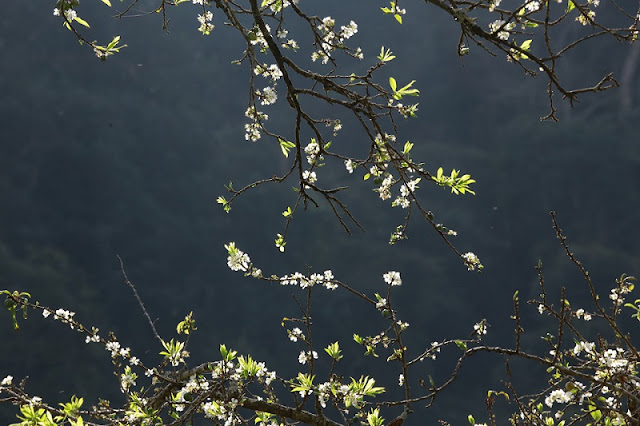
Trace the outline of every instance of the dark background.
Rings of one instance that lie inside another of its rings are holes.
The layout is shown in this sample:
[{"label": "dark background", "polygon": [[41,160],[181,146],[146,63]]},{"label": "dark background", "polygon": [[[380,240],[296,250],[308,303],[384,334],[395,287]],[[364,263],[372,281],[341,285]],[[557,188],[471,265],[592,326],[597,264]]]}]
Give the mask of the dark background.
[{"label": "dark background", "polygon": [[[414,355],[435,340],[469,335],[474,323],[485,317],[491,325],[488,344],[512,344],[511,297],[519,289],[522,302],[539,295],[534,267],[542,259],[550,293],[557,295],[562,285],[568,287],[573,306],[589,307],[580,274],[565,258],[551,227],[549,210],[555,209],[573,248],[589,269],[599,290],[605,295],[621,273],[637,274],[639,264],[637,216],[640,200],[636,187],[640,174],[637,121],[640,116],[638,72],[632,73],[620,90],[581,97],[575,108],[560,103],[560,124],[538,120],[548,111],[544,80],[525,77],[519,68],[476,49],[462,61],[456,56],[457,27],[436,8],[410,2],[403,27],[381,14],[377,5],[354,2],[322,2],[323,9],[341,25],[353,18],[361,27],[352,44],[363,47],[365,62],[346,65],[360,71],[372,64],[382,44],[398,55],[387,70],[401,82],[415,79],[421,91],[419,117],[400,127],[400,139],[415,142],[413,157],[424,161],[428,170],[455,168],[473,174],[477,196],[456,197],[434,186],[423,185],[424,203],[444,224],[458,232],[457,248],[478,253],[486,269],[482,274],[469,273],[427,225],[415,222],[408,240],[390,248],[387,237],[403,217],[376,196],[360,174],[348,176],[341,165],[321,169],[318,177],[353,185],[345,199],[367,230],[347,237],[326,207],[312,208],[294,218],[285,255],[276,250],[272,241],[283,226],[282,211],[295,200],[291,182],[259,189],[240,198],[228,215],[214,201],[231,179],[236,187],[284,170],[287,164],[274,141],[246,142],[243,137],[249,70],[230,63],[241,56],[241,40],[216,17],[213,35],[203,38],[196,30],[196,10],[187,4],[171,13],[170,32],[162,32],[159,15],[116,20],[104,5],[82,4],[78,12],[94,26],[87,37],[105,40],[118,33],[129,47],[103,64],[78,43],[46,6],[32,2],[8,2],[0,21],[0,289],[29,291],[41,304],[74,310],[79,321],[113,332],[147,364],[157,363],[159,348],[122,277],[116,255],[122,256],[129,278],[135,283],[160,332],[167,340],[175,335],[175,324],[193,310],[199,325],[190,347],[192,363],[216,359],[220,342],[263,361],[285,378],[296,373],[300,346],[288,341],[280,320],[300,315],[296,301],[304,294],[247,278],[226,268],[225,242],[235,241],[266,274],[331,269],[337,278],[368,294],[385,290],[381,275],[388,270],[401,270],[404,283],[394,298],[402,318],[412,324],[407,334]],[[81,394],[92,404],[99,396],[121,401],[117,378],[112,376],[109,353],[59,324],[33,316],[15,333],[6,314],[1,328],[0,376],[28,377],[27,390],[54,403]],[[338,339],[345,351],[341,375],[373,374],[393,398],[397,391],[397,366],[362,358],[350,335],[376,333],[383,324],[375,313],[340,291],[331,294],[318,290],[314,307],[315,343],[317,350]],[[474,360],[463,369],[460,382],[443,394],[433,409],[415,414],[415,424],[434,424],[437,418],[461,424],[471,412],[481,419],[487,388],[499,388],[504,369],[501,360],[487,357]],[[595,42],[567,57],[559,72],[569,88],[595,82],[605,71],[620,74],[632,51],[630,47],[604,40]],[[347,125],[331,147],[348,153],[367,148],[361,134]],[[525,312],[528,345],[534,345],[551,325],[529,307]],[[435,362],[425,361],[416,374],[445,378],[455,351]],[[16,407],[0,407],[0,423],[13,422]],[[273,121],[285,123],[286,113],[277,106],[266,109]],[[516,378],[524,389],[536,383],[530,369]],[[582,31],[577,25],[559,36],[570,38]]]}]

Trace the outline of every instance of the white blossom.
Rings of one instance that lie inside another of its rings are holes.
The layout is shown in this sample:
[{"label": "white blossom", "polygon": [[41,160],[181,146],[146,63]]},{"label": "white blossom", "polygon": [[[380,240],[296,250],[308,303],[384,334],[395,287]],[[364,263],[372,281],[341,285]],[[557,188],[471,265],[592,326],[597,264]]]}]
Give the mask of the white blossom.
[{"label": "white blossom", "polygon": [[249,268],[251,262],[249,256],[241,250],[236,247],[234,242],[230,242],[230,243],[224,246],[228,250],[227,264],[229,268],[233,271],[244,271],[246,272]]},{"label": "white blossom", "polygon": [[533,1],[529,1],[525,6],[527,11],[531,13],[536,11],[540,9],[540,2],[535,0]]},{"label": "white blossom", "polygon": [[485,322],[483,321],[480,322],[475,324],[474,326],[474,330],[479,336],[482,335],[486,335],[487,333],[487,326]]},{"label": "white blossom", "polygon": [[318,143],[317,143],[315,139],[311,139],[310,143],[303,149],[307,155],[307,161],[310,165],[314,165],[318,160],[322,160],[324,158],[321,156],[319,156],[320,151],[320,147]]},{"label": "white blossom", "polygon": [[317,180],[317,176],[315,171],[304,170],[302,176],[303,180],[309,183],[310,184],[315,183]]},{"label": "white blossom", "polygon": [[574,395],[561,389],[557,389],[552,391],[550,395],[545,398],[545,404],[551,408],[554,402],[561,403],[567,403],[571,401]]},{"label": "white blossom", "polygon": [[511,22],[507,23],[503,20],[497,20],[489,24],[489,27],[492,34],[496,33],[497,37],[504,41],[508,40],[510,36],[510,32],[516,26],[515,22]]},{"label": "white blossom", "polygon": [[116,341],[109,341],[111,342],[107,342],[105,346],[107,350],[111,352],[111,357],[116,358],[120,352],[120,343]]},{"label": "white blossom", "polygon": [[277,99],[277,93],[274,87],[267,86],[261,91],[257,89],[256,94],[261,100],[261,105],[271,105],[275,103]]},{"label": "white blossom", "polygon": [[341,35],[343,39],[347,39],[351,37],[356,34],[358,30],[358,26],[357,25],[354,21],[350,21],[349,25],[347,26],[341,26]]},{"label": "white blossom", "polygon": [[400,272],[394,271],[390,271],[384,274],[383,273],[383,278],[386,283],[392,286],[400,286],[402,283]]},{"label": "white blossom", "polygon": [[476,269],[481,270],[483,269],[483,265],[481,264],[479,259],[475,254],[471,252],[468,252],[464,254],[463,253],[462,257],[466,264],[469,271],[472,271]]}]

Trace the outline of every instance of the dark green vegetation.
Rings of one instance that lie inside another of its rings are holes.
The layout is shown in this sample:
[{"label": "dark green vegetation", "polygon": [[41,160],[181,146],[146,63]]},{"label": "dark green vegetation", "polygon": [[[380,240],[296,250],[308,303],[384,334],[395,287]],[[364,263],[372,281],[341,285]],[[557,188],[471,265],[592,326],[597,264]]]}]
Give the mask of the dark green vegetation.
[{"label": "dark green vegetation", "polygon": [[[120,255],[162,334],[171,335],[177,322],[193,309],[200,326],[191,347],[193,361],[216,357],[219,342],[248,353],[279,371],[296,361],[298,350],[279,327],[282,317],[299,314],[289,288],[271,288],[227,270],[223,243],[234,239],[266,272],[287,273],[313,266],[318,269],[331,268],[338,278],[370,293],[381,287],[381,274],[392,268],[402,272],[405,285],[399,292],[411,336],[421,343],[470,333],[471,324],[486,317],[491,325],[487,342],[509,342],[513,326],[508,320],[513,292],[519,288],[523,301],[538,294],[534,265],[542,258],[549,282],[577,290],[582,283],[555,240],[547,212],[555,209],[577,252],[604,293],[622,271],[636,276],[640,260],[636,220],[640,201],[636,185],[640,177],[637,122],[640,115],[640,80],[635,72],[618,91],[583,97],[574,109],[562,104],[559,124],[538,121],[548,107],[541,82],[523,77],[518,68],[475,51],[461,62],[455,54],[456,28],[431,7],[407,17],[425,24],[401,27],[384,42],[399,58],[390,66],[416,80],[421,91],[419,117],[401,130],[415,145],[414,156],[433,166],[468,170],[478,182],[475,197],[459,198],[432,187],[430,207],[445,225],[458,231],[458,248],[477,252],[486,268],[482,275],[468,273],[426,226],[415,225],[408,240],[390,248],[385,241],[402,217],[382,203],[356,175],[348,201],[368,231],[346,239],[326,208],[311,209],[294,223],[284,256],[272,244],[282,222],[281,211],[291,202],[290,185],[273,186],[244,196],[228,215],[214,202],[229,179],[242,185],[287,166],[277,146],[264,140],[254,144],[242,140],[248,71],[229,64],[240,55],[240,47],[222,27],[209,38],[201,37],[189,12],[174,16],[170,34],[163,34],[155,16],[108,22],[103,34],[120,34],[130,47],[106,63],[99,62],[73,38],[41,4],[11,2],[0,18],[0,195],[0,288],[28,290],[42,303],[75,311],[79,320],[113,332],[136,353],[153,361],[160,351],[121,276],[116,254]],[[87,346],[70,330],[40,319],[24,322],[19,333],[12,332],[8,319],[0,331],[3,346],[0,375],[29,376],[28,389],[48,399],[67,400],[71,394],[119,398],[107,351]],[[352,332],[365,333],[373,313],[352,306],[350,298],[340,293],[320,296],[314,318],[317,343],[337,340],[348,350]],[[464,419],[469,412],[481,410],[486,388],[494,386],[502,369],[499,359],[488,369],[481,359],[482,375],[470,363],[462,382],[426,418]],[[583,69],[608,70],[620,75],[632,51],[610,42],[597,42],[569,59],[565,78],[581,83]],[[357,42],[368,57],[377,54],[376,23],[384,19],[375,7],[359,12],[354,5],[333,12],[362,23]],[[354,355],[344,359],[357,373],[368,368],[353,343]],[[346,128],[333,143],[358,146],[358,138]],[[542,332],[544,324],[530,322],[531,340]],[[384,384],[392,391],[398,372],[389,371]],[[469,409],[458,413],[460,398],[470,401]],[[2,422],[16,413],[2,406]],[[375,375],[385,378],[384,362]]]}]

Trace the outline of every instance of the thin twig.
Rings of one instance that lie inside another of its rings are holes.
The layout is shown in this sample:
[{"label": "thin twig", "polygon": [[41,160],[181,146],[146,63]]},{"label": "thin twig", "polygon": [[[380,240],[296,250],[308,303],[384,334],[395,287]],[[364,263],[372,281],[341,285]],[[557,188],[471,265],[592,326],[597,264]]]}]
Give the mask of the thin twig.
[{"label": "thin twig", "polygon": [[116,255],[120,263],[121,271],[123,275],[125,284],[129,287],[132,291],[150,326],[154,335],[162,345],[163,339],[159,335],[153,322],[149,314],[133,283],[129,280],[125,271],[123,262],[122,258],[118,255]]}]

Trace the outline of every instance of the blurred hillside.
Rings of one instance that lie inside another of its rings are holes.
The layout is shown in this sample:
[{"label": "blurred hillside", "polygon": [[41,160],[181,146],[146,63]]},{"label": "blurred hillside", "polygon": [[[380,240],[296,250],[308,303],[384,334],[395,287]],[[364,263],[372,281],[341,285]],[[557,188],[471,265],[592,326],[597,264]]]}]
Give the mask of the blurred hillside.
[{"label": "blurred hillside", "polygon": [[[461,61],[456,54],[457,27],[436,9],[412,3],[404,24],[379,34],[390,22],[374,6],[363,8],[360,2],[328,2],[327,7],[338,21],[353,19],[361,25],[354,42],[365,51],[364,69],[384,44],[397,55],[388,72],[416,82],[421,91],[419,118],[400,124],[400,137],[415,143],[413,158],[423,159],[428,169],[461,169],[477,179],[476,197],[458,197],[425,185],[426,204],[441,222],[458,232],[458,248],[478,254],[486,269],[480,276],[466,271],[429,228],[416,222],[408,240],[390,248],[387,237],[402,217],[379,200],[369,184],[356,175],[347,202],[367,229],[348,238],[325,206],[310,209],[294,221],[285,255],[277,251],[272,243],[283,222],[280,212],[295,198],[288,183],[262,188],[241,198],[228,215],[214,201],[231,179],[238,186],[283,170],[287,163],[273,141],[245,142],[243,135],[249,69],[230,63],[242,55],[239,40],[219,23],[211,37],[200,36],[192,9],[175,10],[169,32],[163,32],[158,16],[96,22],[104,6],[84,4],[96,38],[119,34],[129,47],[103,64],[74,40],[47,8],[35,2],[8,2],[0,19],[0,197],[0,288],[27,290],[44,305],[71,309],[80,321],[112,331],[145,362],[154,363],[160,350],[122,278],[116,255],[120,255],[161,333],[171,337],[176,323],[193,309],[200,328],[191,343],[192,362],[215,359],[220,342],[255,357],[286,376],[301,349],[290,343],[280,325],[282,317],[300,315],[291,289],[271,287],[227,270],[223,243],[235,240],[267,274],[331,268],[338,278],[370,293],[382,289],[381,275],[390,269],[402,271],[404,284],[395,302],[411,326],[408,334],[417,350],[435,340],[469,334],[474,323],[486,317],[491,325],[488,342],[508,344],[511,340],[511,297],[519,289],[522,301],[538,295],[535,266],[542,259],[552,292],[563,286],[584,296],[578,273],[565,258],[551,228],[548,210],[555,210],[574,250],[591,272],[598,287],[605,293],[621,273],[637,274],[640,266],[637,219],[640,202],[640,149],[637,126],[640,115],[640,79],[637,71],[629,72],[631,49],[611,41],[597,41],[569,57],[561,74],[569,86],[584,84],[606,71],[625,78],[619,90],[583,97],[577,105],[560,104],[560,123],[539,122],[548,110],[544,81],[525,77],[519,68],[476,49]],[[119,399],[118,380],[102,372],[111,368],[108,352],[85,344],[74,332],[37,317],[22,322],[20,332],[13,332],[8,316],[2,316],[0,375],[29,376],[28,390],[49,399],[64,401],[74,394]],[[372,371],[350,336],[375,327],[375,313],[353,306],[351,297],[338,293],[318,296],[314,321],[318,346],[339,339],[347,354],[343,373],[356,375]],[[432,424],[440,417],[459,425],[471,411],[482,413],[487,387],[498,386],[501,360],[485,361],[466,368],[460,383],[422,417]],[[347,126],[333,144],[358,151],[360,136]],[[376,373],[394,393],[398,372],[387,369],[382,361]],[[533,343],[536,331],[544,329],[533,308],[526,314]],[[16,410],[1,406],[0,421],[13,421]],[[441,372],[425,362],[425,372],[438,376]],[[460,400],[469,401],[469,411],[459,412]]]}]

